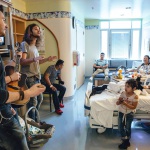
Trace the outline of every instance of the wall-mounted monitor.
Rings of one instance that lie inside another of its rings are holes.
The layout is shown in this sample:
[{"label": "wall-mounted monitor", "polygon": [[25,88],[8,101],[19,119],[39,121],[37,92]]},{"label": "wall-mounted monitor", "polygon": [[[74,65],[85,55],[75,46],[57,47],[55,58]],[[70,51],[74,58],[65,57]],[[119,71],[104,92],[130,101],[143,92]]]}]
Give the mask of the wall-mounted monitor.
[{"label": "wall-mounted monitor", "polygon": [[4,36],[0,36],[0,46],[6,45],[5,44],[5,37]]}]

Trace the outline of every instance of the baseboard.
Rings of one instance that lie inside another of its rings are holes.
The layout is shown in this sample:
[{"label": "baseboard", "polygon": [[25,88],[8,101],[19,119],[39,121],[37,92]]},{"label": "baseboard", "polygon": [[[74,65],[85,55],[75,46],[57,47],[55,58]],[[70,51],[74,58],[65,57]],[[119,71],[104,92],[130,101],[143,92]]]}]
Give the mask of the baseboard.
[{"label": "baseboard", "polygon": [[63,100],[72,100],[74,98],[74,94],[73,96],[65,97],[64,96]]}]

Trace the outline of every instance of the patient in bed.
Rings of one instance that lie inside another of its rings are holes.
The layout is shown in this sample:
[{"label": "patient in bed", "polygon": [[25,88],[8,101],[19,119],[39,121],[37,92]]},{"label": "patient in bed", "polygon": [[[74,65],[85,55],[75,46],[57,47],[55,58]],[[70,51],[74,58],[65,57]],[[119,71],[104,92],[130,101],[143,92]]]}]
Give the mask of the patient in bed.
[{"label": "patient in bed", "polygon": [[121,93],[121,94],[116,104],[119,105],[119,110],[118,125],[121,136],[122,143],[117,147],[121,149],[126,149],[130,146],[130,142],[129,142],[131,135],[131,124],[133,120],[133,113],[134,113],[138,103],[138,96],[133,92],[138,88],[137,81],[134,79],[130,79],[126,81],[125,86],[125,91]]}]

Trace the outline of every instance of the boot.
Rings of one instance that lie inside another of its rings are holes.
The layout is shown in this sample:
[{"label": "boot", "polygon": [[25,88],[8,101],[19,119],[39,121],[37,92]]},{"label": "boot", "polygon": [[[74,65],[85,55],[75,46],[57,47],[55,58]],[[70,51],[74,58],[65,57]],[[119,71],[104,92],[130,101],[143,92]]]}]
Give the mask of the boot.
[{"label": "boot", "polygon": [[119,149],[127,149],[130,145],[129,139],[122,139],[122,143],[119,145],[118,146]]}]

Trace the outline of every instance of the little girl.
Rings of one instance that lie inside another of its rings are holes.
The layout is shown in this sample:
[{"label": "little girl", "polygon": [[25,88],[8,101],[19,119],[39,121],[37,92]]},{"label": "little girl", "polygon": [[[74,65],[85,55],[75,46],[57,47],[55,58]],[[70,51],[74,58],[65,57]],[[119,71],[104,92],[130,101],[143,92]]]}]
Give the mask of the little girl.
[{"label": "little girl", "polygon": [[118,148],[123,149],[127,149],[130,145],[129,138],[130,140],[131,134],[131,124],[133,120],[133,113],[134,113],[138,103],[138,97],[134,92],[137,88],[137,81],[134,79],[130,79],[126,82],[125,86],[125,90],[120,96],[116,104],[119,105],[119,110],[118,125],[121,136],[122,142],[118,147]]}]

